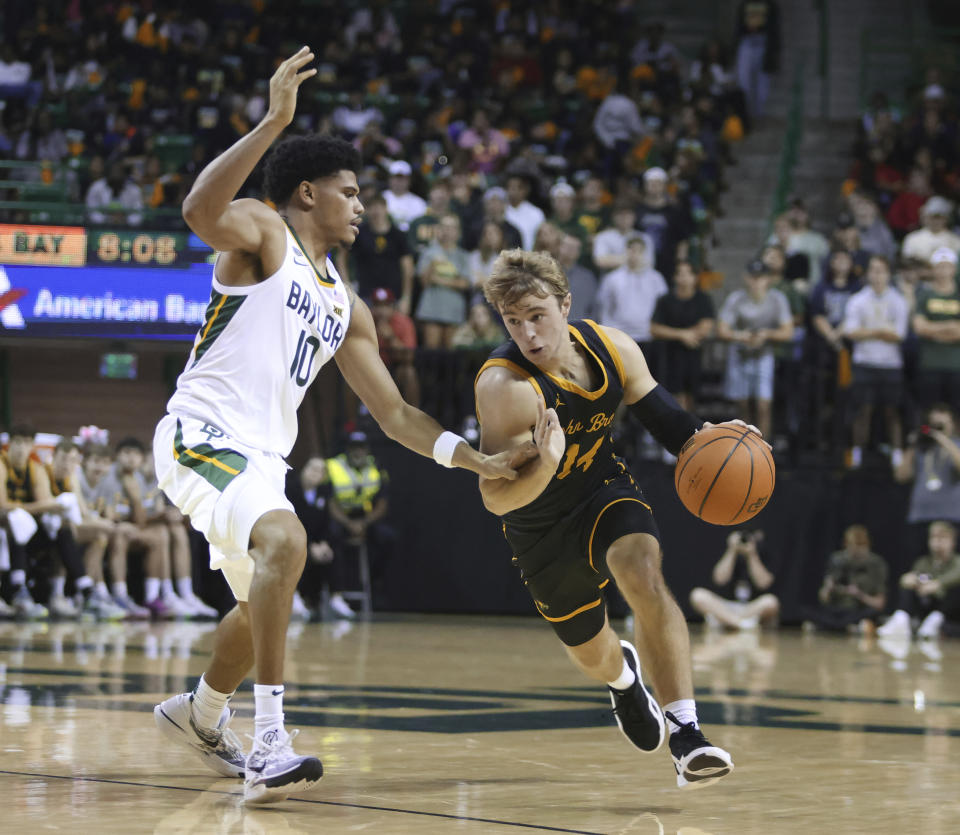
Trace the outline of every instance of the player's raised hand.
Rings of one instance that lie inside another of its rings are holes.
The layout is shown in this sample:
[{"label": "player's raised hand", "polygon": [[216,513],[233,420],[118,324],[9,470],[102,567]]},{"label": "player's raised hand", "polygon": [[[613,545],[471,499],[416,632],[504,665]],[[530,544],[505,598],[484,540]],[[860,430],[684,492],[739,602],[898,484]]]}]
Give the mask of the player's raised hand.
[{"label": "player's raised hand", "polygon": [[301,72],[299,71],[315,58],[309,47],[305,46],[280,64],[269,82],[269,107],[266,119],[272,119],[285,126],[292,121],[295,113],[298,87],[307,79],[315,75],[318,70],[314,68]]},{"label": "player's raised hand", "polygon": [[541,458],[558,464],[564,452],[566,444],[564,431],[560,425],[559,418],[553,408],[547,409],[544,402],[538,398],[538,415],[537,422],[534,428],[534,442],[539,449]]}]

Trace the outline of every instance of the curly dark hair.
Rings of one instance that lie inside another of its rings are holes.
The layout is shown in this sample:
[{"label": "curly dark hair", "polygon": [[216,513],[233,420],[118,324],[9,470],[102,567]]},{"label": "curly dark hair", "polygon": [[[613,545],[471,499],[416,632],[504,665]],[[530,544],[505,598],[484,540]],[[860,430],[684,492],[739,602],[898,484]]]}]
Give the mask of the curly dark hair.
[{"label": "curly dark hair", "polygon": [[327,134],[288,137],[278,144],[266,160],[264,171],[264,194],[277,205],[286,205],[299,183],[331,176],[342,170],[357,172],[361,165],[360,154],[347,140]]}]

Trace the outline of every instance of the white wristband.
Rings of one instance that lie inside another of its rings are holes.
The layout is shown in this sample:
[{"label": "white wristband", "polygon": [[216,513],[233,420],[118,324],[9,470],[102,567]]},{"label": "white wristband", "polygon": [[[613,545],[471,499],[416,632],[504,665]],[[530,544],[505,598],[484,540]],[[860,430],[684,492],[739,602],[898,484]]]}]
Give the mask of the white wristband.
[{"label": "white wristband", "polygon": [[453,467],[452,460],[455,449],[461,442],[465,442],[464,438],[450,431],[444,431],[437,439],[434,445],[433,456],[436,462],[441,465],[448,468]]}]

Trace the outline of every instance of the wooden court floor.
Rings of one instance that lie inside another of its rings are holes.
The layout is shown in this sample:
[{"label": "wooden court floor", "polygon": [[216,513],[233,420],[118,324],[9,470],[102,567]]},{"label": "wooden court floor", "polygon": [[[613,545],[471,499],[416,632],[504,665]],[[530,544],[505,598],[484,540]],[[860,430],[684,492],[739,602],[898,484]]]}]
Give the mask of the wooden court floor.
[{"label": "wooden court floor", "polygon": [[[604,690],[581,679],[546,626],[533,619],[414,616],[365,623],[295,626],[290,633],[286,701],[288,726],[301,728],[297,748],[321,755],[327,773],[316,790],[277,806],[247,810],[239,803],[240,783],[217,778],[195,758],[168,744],[154,728],[151,708],[162,696],[189,688],[203,667],[212,627],[195,624],[147,626],[0,623],[0,832],[143,833],[518,833],[529,832],[724,835],[743,833],[922,833],[960,833],[960,642],[923,647],[786,631],[779,634],[718,635],[693,627],[695,678],[701,717],[711,740],[730,749],[738,768],[725,782],[696,792],[678,791],[667,751],[640,755],[616,731]],[[235,700],[237,733],[253,732],[250,688]]]}]

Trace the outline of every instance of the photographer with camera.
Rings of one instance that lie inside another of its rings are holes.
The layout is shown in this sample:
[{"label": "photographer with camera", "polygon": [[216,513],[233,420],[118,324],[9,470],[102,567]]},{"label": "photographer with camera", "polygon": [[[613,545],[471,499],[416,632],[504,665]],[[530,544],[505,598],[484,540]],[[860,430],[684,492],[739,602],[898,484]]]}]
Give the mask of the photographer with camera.
[{"label": "photographer with camera", "polygon": [[708,626],[735,630],[752,629],[759,625],[776,626],[780,607],[778,598],[767,590],[773,586],[774,576],[763,563],[758,550],[765,537],[762,530],[746,531],[732,531],[727,538],[727,548],[712,571],[712,581],[717,591],[699,587],[691,591],[690,602],[693,608],[703,616]]},{"label": "photographer with camera", "polygon": [[955,417],[951,407],[941,403],[930,407],[924,424],[912,435],[899,466],[894,469],[894,477],[899,483],[913,482],[907,518],[909,533],[907,558],[911,560],[922,554],[927,544],[927,524],[937,520],[944,520],[960,525],[960,439],[957,435]]},{"label": "photographer with camera", "polygon": [[915,636],[922,639],[936,639],[943,630],[953,634],[960,630],[960,555],[956,551],[956,528],[950,522],[939,520],[929,524],[928,541],[929,553],[916,561],[910,571],[901,576],[899,586],[898,608],[877,633],[882,637],[910,637],[914,621],[922,619]]},{"label": "photographer with camera", "polygon": [[832,553],[818,596],[819,605],[803,607],[805,631],[817,629],[832,631],[856,630],[864,634],[872,634],[876,628],[876,622],[886,603],[887,566],[882,557],[872,552],[869,533],[865,525],[855,524],[844,530],[843,549]]}]

